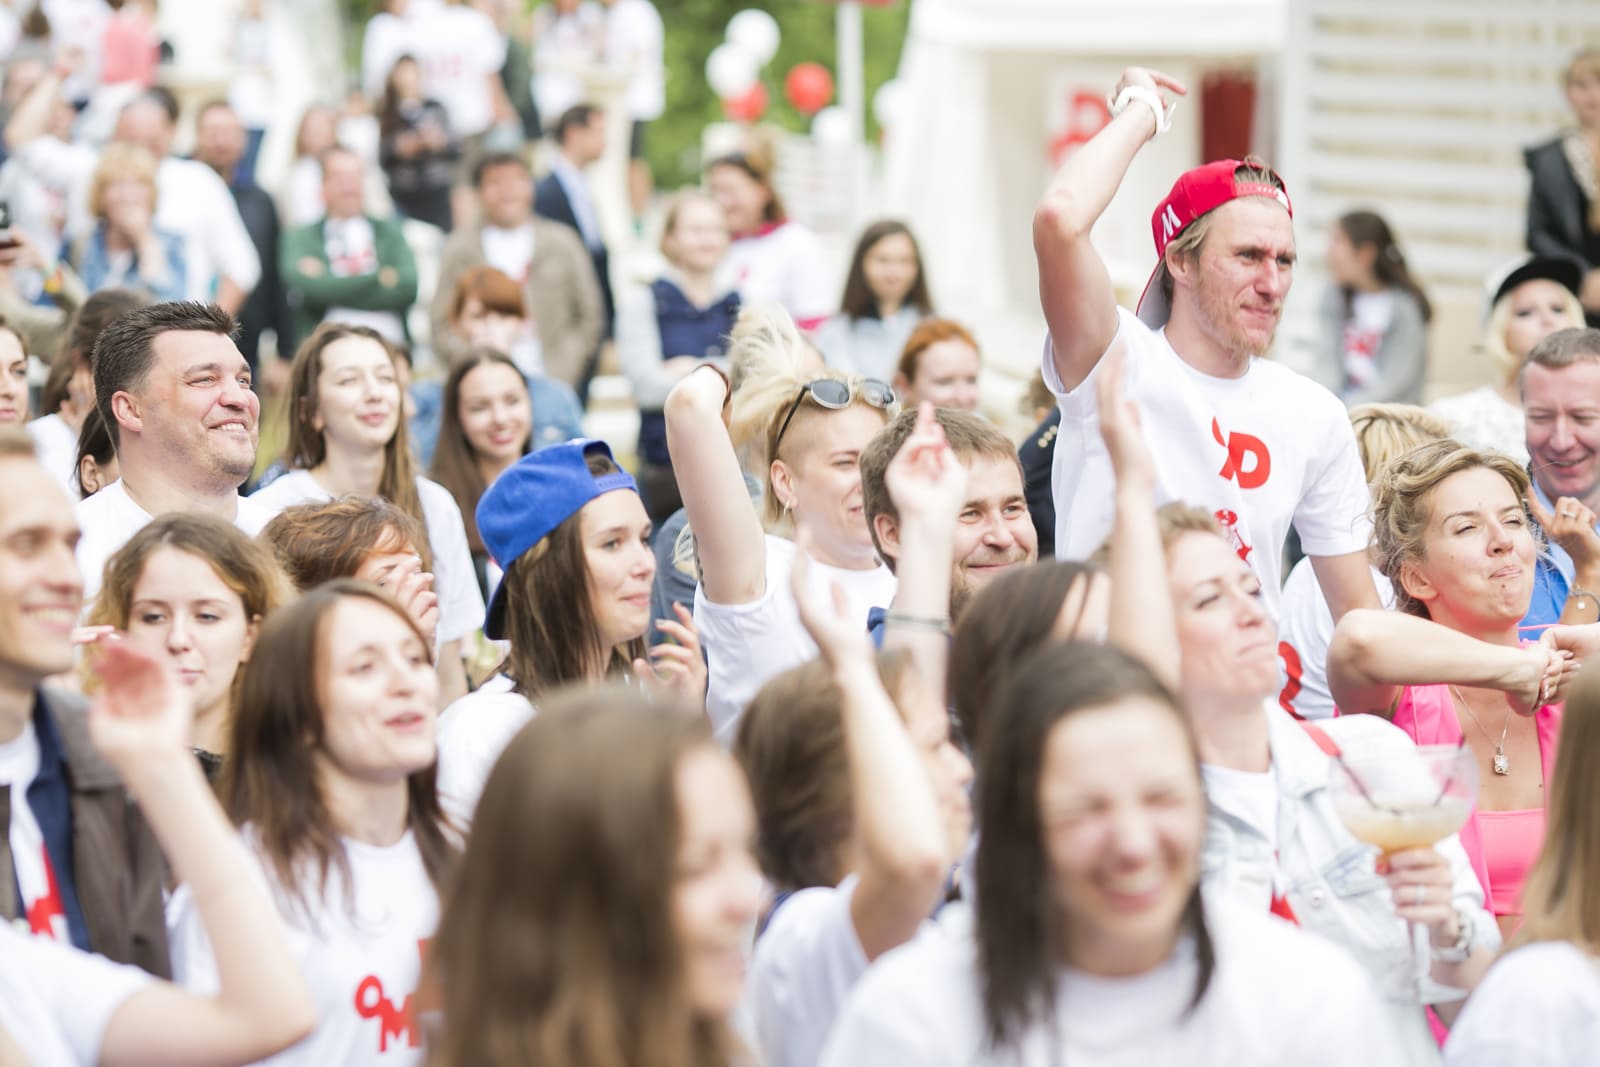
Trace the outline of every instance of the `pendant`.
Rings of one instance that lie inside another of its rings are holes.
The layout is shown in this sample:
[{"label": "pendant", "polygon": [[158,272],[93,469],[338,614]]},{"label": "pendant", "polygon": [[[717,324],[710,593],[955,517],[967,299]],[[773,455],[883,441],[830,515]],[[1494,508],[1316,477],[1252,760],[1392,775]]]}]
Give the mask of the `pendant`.
[{"label": "pendant", "polygon": [[1495,774],[1502,776],[1509,776],[1509,760],[1502,749],[1497,748],[1491,762],[1492,769]]}]

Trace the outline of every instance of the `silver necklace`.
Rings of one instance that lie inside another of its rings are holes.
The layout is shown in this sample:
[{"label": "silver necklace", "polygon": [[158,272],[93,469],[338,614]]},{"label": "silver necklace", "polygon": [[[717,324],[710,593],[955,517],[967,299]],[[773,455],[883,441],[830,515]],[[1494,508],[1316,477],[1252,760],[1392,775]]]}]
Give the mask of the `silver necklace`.
[{"label": "silver necklace", "polygon": [[1501,776],[1508,776],[1510,772],[1510,763],[1504,749],[1504,745],[1509,726],[1511,710],[1508,704],[1499,741],[1495,742],[1481,724],[1464,696],[1453,684],[1449,688],[1474,725],[1488,742],[1495,745],[1495,750],[1491,760],[1491,767],[1494,773]]}]

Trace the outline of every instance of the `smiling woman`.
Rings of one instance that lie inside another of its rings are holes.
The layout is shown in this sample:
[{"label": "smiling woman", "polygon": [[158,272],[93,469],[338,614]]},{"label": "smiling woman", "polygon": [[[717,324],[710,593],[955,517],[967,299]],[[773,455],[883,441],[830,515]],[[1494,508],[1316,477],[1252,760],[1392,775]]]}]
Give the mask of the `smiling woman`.
[{"label": "smiling woman", "polygon": [[[438,887],[456,860],[454,836],[439,806],[435,786],[436,679],[430,658],[430,640],[400,606],[374,587],[341,579],[308,593],[264,624],[244,676],[239,708],[232,723],[220,796],[259,864],[248,876],[268,883],[288,928],[291,952],[314,992],[319,1023],[314,1033],[281,1060],[286,1064],[422,1064],[421,1021],[407,1008],[418,988],[423,947],[433,935],[438,915]],[[197,896],[184,887],[175,894],[169,909],[175,976],[190,989],[209,990],[216,982],[212,951],[198,920]]]},{"label": "smiling woman", "polygon": [[20,426],[27,422],[29,411],[29,386],[27,378],[27,356],[19,334],[0,316],[0,425],[13,425]]}]

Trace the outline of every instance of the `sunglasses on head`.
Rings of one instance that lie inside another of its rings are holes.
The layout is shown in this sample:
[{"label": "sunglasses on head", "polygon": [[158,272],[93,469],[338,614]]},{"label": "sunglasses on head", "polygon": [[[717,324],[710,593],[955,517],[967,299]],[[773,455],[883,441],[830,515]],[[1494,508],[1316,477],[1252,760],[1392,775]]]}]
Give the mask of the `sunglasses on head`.
[{"label": "sunglasses on head", "polygon": [[854,382],[831,378],[822,378],[803,384],[789,408],[773,444],[772,453],[775,457],[793,417],[808,394],[817,405],[830,410],[841,410],[849,407],[854,397],[858,396],[866,404],[885,411],[896,401],[896,394],[891,386],[877,379],[859,379]]}]

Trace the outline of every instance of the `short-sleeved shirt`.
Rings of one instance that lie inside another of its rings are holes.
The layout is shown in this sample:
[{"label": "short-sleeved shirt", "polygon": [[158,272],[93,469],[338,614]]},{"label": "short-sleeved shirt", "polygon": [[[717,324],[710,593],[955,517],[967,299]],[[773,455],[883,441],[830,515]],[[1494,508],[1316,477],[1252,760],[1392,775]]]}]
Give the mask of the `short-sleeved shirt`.
[{"label": "short-sleeved shirt", "polygon": [[1518,1067],[1572,1067],[1593,1062],[1600,1045],[1600,960],[1567,942],[1537,942],[1514,950],[1496,962],[1477,986],[1452,1029],[1444,1050],[1445,1067],[1497,1067],[1514,1064]]},{"label": "short-sleeved shirt", "polygon": [[100,1062],[104,1033],[115,1011],[132,996],[156,980],[132,965],[125,965],[45,939],[31,938],[0,922],[0,1029],[19,1047],[26,1061],[38,1067],[91,1067]]},{"label": "short-sleeved shirt", "polygon": [[[1235,550],[1260,579],[1267,602],[1275,613],[1282,581],[1282,549],[1291,525],[1298,531],[1306,555],[1328,557],[1366,551],[1369,539],[1369,493],[1355,438],[1342,403],[1324,387],[1270,359],[1254,358],[1239,378],[1211,377],[1188,365],[1171,347],[1164,330],[1154,331],[1125,309],[1119,309],[1119,329],[1111,347],[1126,346],[1127,396],[1138,405],[1143,436],[1153,456],[1157,475],[1157,504],[1181,500],[1213,513]],[[1094,553],[1113,528],[1114,475],[1099,429],[1095,381],[1103,361],[1074,390],[1064,390],[1047,337],[1042,360],[1043,378],[1058,400],[1062,415],[1052,473],[1058,559],[1083,559]]]}]

